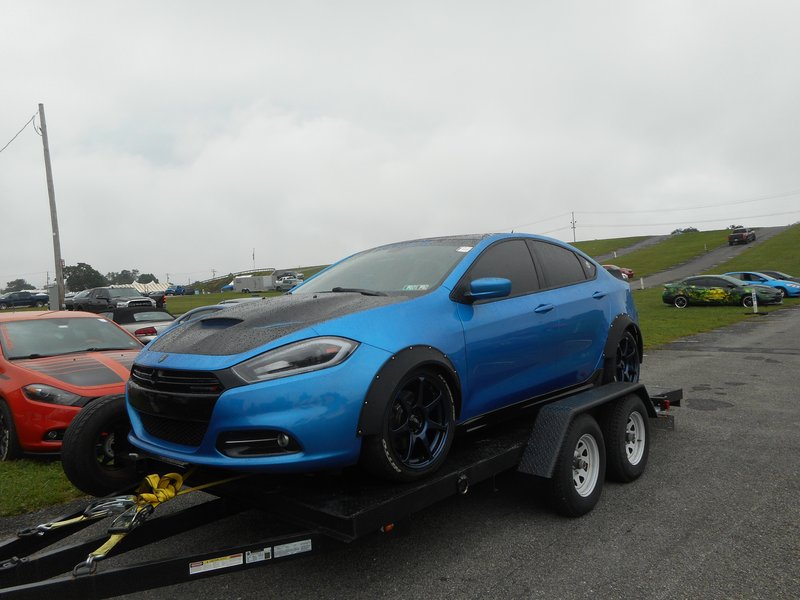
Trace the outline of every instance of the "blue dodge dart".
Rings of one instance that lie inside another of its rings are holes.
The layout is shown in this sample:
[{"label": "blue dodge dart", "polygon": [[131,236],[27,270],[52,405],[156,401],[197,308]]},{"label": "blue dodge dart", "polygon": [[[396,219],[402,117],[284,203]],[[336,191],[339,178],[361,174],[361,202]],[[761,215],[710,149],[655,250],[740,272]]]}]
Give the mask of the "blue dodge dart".
[{"label": "blue dodge dart", "polygon": [[423,239],[396,243],[361,252],[336,263],[282,296],[221,310],[164,333],[143,350],[135,361],[127,389],[127,405],[132,427],[130,442],[144,451],[180,462],[261,473],[309,472],[357,465],[384,478],[410,481],[435,471],[444,462],[455,436],[574,391],[614,381],[638,381],[642,354],[642,338],[629,285],[613,276],[577,249],[554,239],[526,234],[492,234]]}]

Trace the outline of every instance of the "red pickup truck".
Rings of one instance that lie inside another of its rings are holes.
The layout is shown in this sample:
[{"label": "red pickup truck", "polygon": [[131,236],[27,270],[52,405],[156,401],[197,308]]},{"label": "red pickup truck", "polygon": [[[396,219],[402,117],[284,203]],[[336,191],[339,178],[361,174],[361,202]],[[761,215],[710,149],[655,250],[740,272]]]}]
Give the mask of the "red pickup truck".
[{"label": "red pickup truck", "polygon": [[732,245],[741,243],[746,244],[756,239],[756,235],[754,230],[749,228],[734,228],[728,236],[728,244],[732,246]]}]

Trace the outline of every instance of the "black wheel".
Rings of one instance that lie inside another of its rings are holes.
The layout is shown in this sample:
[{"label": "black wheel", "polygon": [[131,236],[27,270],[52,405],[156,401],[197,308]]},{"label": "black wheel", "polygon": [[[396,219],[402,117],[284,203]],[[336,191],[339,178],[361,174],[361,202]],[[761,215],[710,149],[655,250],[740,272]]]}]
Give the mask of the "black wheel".
[{"label": "black wheel", "polygon": [[749,307],[747,308],[753,307],[754,302],[753,301],[752,295],[749,294],[742,297],[742,305],[745,307]]},{"label": "black wheel", "polygon": [[383,478],[404,481],[412,481],[436,471],[445,460],[453,440],[455,427],[455,412],[453,396],[449,386],[443,377],[432,370],[422,368],[411,371],[400,380],[389,399],[384,416],[381,435],[367,437],[363,441],[361,463],[369,472]]},{"label": "black wheel", "polygon": [[6,310],[8,307],[9,306],[5,303],[0,303],[0,310]]},{"label": "black wheel", "polygon": [[781,287],[776,288],[779,292],[781,296],[781,299],[784,299],[787,295],[787,290]]},{"label": "black wheel", "polygon": [[547,480],[549,497],[554,508],[564,516],[573,517],[581,516],[591,511],[599,501],[605,476],[606,460],[604,440],[599,425],[590,414],[581,414],[572,421],[564,438],[552,478]]},{"label": "black wheel", "polygon": [[639,380],[640,368],[640,358],[636,339],[630,331],[626,331],[618,344],[613,357],[607,357],[603,377],[603,383],[609,383],[613,381],[630,382],[636,382]]},{"label": "black wheel", "polygon": [[35,304],[36,307],[43,307],[44,305],[45,304],[41,301],[37,301]]},{"label": "black wheel", "polygon": [[130,424],[125,407],[125,399],[123,395],[111,395],[98,398],[81,410],[66,430],[62,444],[61,459],[65,474],[73,485],[85,493],[97,496],[103,496],[132,485],[138,480],[134,464],[126,459],[131,447],[127,440]]},{"label": "black wheel", "polygon": [[645,470],[649,453],[649,419],[643,402],[638,395],[629,395],[609,405],[604,412],[603,429],[607,459],[607,472],[609,479],[622,482],[630,482],[638,478]]},{"label": "black wheel", "polygon": [[21,450],[18,439],[15,424],[10,409],[4,401],[0,398],[0,462],[11,460],[17,458],[21,455]]},{"label": "black wheel", "polygon": [[681,295],[677,296],[673,299],[673,305],[678,308],[685,308],[688,304],[688,299],[684,296],[679,296]]}]

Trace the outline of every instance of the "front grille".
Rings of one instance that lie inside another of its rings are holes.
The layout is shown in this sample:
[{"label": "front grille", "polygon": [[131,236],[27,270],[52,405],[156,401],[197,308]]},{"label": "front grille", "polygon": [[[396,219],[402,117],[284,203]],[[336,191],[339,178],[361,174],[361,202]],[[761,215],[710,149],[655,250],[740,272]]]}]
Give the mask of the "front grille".
[{"label": "front grille", "polygon": [[129,307],[133,307],[144,306],[149,307],[153,305],[149,300],[130,300],[132,301],[128,301],[127,306]]},{"label": "front grille", "polygon": [[189,446],[196,447],[200,445],[204,436],[208,426],[208,422],[194,422],[177,419],[167,418],[155,415],[139,412],[140,417],[143,425],[148,434],[160,439],[174,443]]},{"label": "front grille", "polygon": [[171,442],[189,446],[199,446],[207,429],[215,403],[225,388],[213,373],[179,370],[164,369],[134,365],[131,371],[131,378],[128,385],[128,400],[139,416],[147,433],[157,438]]}]

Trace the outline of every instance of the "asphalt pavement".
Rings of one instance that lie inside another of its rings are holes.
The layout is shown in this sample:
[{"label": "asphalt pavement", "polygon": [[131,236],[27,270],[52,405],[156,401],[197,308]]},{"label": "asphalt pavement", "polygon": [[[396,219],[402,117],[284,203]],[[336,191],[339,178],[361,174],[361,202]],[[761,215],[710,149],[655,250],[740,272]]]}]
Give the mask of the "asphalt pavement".
[{"label": "asphalt pavement", "polygon": [[[606,484],[601,501],[592,513],[578,519],[562,519],[541,503],[524,478],[510,474],[497,479],[497,490],[488,482],[418,513],[409,527],[388,535],[377,533],[332,552],[133,595],[124,598],[219,599],[279,597],[283,600],[315,598],[370,599],[536,598],[585,599],[797,599],[800,588],[800,488],[797,457],[800,453],[800,411],[796,379],[800,368],[800,305],[764,316],[755,314],[736,326],[681,340],[644,357],[643,380],[648,386],[681,387],[685,396],[682,408],[675,409],[675,431],[653,430],[648,471],[631,484]],[[255,539],[268,528],[268,515],[251,513],[101,564],[101,569],[124,563],[195,552],[203,546],[242,543]],[[2,535],[21,525],[39,523],[47,513],[0,521]]]}]

